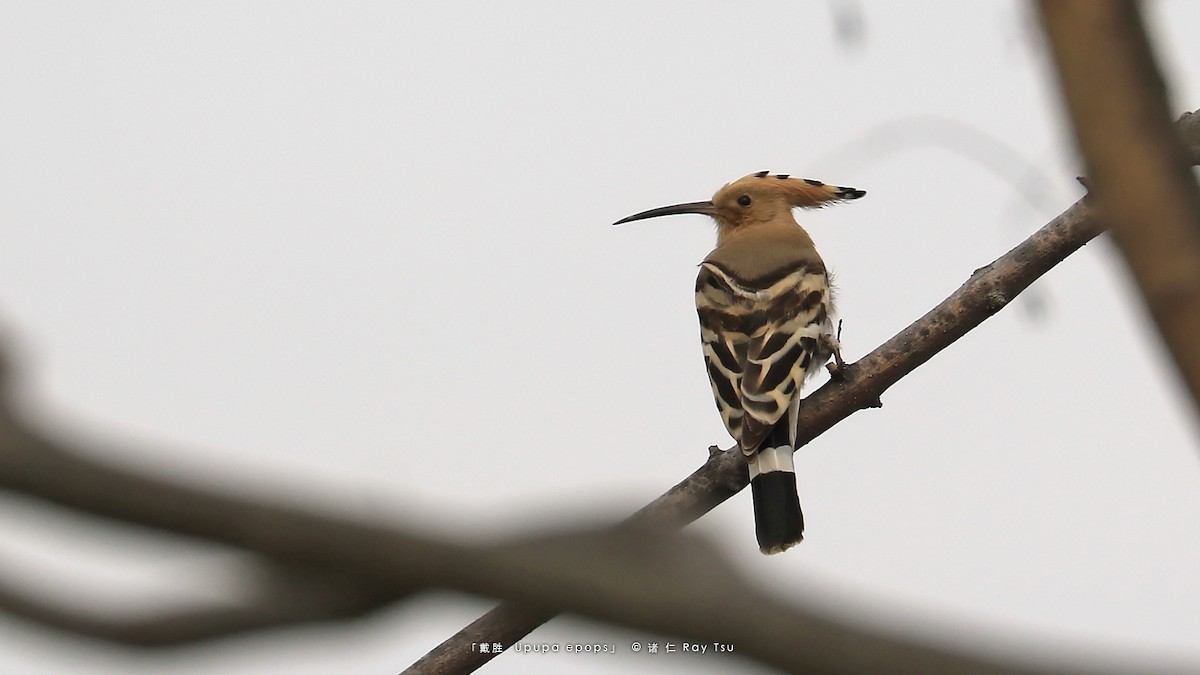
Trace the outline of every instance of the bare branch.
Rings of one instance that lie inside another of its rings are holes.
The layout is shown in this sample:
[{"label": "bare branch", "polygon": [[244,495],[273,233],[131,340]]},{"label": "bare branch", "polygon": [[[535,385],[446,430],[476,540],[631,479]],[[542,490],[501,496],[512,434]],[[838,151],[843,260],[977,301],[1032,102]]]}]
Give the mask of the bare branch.
[{"label": "bare branch", "polygon": [[[966,283],[934,309],[856,363],[846,365],[839,380],[831,380],[802,402],[797,444],[802,446],[860,408],[877,407],[884,390],[998,311],[1029,284],[1102,231],[1082,200],[994,263],[976,271]],[[743,454],[727,452],[714,454],[704,466],[632,517],[631,521],[679,527],[693,521],[749,484]],[[489,640],[489,630],[508,636],[524,636],[550,618],[544,614],[506,602],[433,650],[406,673],[463,673],[477,668],[495,655],[473,653],[467,640],[478,641],[478,634]],[[860,640],[864,635],[841,635],[840,640]],[[978,672],[970,669],[938,672]],[[506,622],[525,620],[521,626]],[[841,672],[874,672],[870,669]]]},{"label": "bare branch", "polygon": [[[1031,283],[1103,231],[1103,225],[1082,199],[995,262],[975,271],[968,281],[939,305],[858,362],[841,369],[841,374],[804,399],[798,426],[797,447],[804,445],[855,411],[880,405],[880,396],[890,386],[1008,304]],[[632,520],[646,520],[682,528],[749,484],[741,453],[714,454],[704,466],[636,514]],[[471,653],[469,646],[473,636],[502,635],[511,642],[512,636],[523,637],[553,617],[506,602],[476,620],[413,664],[408,673],[465,673],[474,671],[496,655]],[[1183,115],[1176,127],[1196,162],[1200,165],[1200,111]]]},{"label": "bare branch", "polygon": [[1136,3],[1128,0],[1042,0],[1038,5],[1080,151],[1086,161],[1092,194],[1107,223],[1181,378],[1192,394],[1194,411],[1200,416],[1200,188],[1189,166],[1197,153],[1183,147],[1172,128],[1165,84],[1159,70]]}]

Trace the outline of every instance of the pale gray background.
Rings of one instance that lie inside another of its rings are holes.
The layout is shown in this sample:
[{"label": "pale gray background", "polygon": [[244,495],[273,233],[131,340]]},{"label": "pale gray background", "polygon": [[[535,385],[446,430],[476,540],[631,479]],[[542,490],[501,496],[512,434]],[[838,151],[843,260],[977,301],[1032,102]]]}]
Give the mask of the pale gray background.
[{"label": "pale gray background", "polygon": [[[612,220],[653,206],[706,198],[725,181],[765,168],[867,189],[864,201],[800,216],[838,276],[846,357],[860,358],[1082,194],[1038,36],[1025,5],[1011,2],[307,3],[4,2],[0,4],[0,328],[22,365],[28,408],[65,433],[112,441],[121,462],[241,491],[271,486],[293,501],[397,520],[460,537],[501,537],[573,521],[606,522],[626,515],[698,467],[711,443],[728,444],[703,371],[691,293],[696,264],[714,243],[711,224],[694,216],[610,228]],[[1200,466],[1188,410],[1106,241],[1077,253],[1020,301],[892,389],[883,409],[855,415],[797,455],[809,535],[801,549],[770,559],[756,553],[748,494],[732,499],[691,529],[722,541],[738,563],[768,586],[862,620],[1006,654],[1015,644],[1200,663]],[[0,615],[0,673],[385,673],[397,671],[492,604],[430,594],[372,619],[333,630],[302,629],[152,656],[49,634]],[[219,559],[4,500],[0,571],[72,601],[135,608],[219,580]],[[1200,6],[1178,0],[1148,6],[1179,110],[1199,108]],[[508,655],[488,672],[649,672],[668,664],[727,673],[739,660]],[[537,642],[645,640],[582,621],[558,620],[532,637]]]}]

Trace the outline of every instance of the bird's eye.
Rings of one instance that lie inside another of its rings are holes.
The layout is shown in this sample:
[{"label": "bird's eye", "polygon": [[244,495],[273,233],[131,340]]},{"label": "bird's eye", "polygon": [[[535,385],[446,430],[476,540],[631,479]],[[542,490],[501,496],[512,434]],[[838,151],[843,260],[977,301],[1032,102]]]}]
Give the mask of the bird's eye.
[{"label": "bird's eye", "polygon": [[743,207],[747,207],[751,205],[752,201],[749,195],[741,195],[737,200],[738,204]]}]

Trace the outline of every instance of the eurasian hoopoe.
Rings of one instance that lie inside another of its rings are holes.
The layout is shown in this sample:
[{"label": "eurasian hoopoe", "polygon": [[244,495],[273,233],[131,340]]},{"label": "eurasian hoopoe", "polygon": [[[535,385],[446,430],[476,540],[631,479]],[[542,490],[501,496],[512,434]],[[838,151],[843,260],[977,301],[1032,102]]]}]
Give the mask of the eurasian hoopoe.
[{"label": "eurasian hoopoe", "polygon": [[725,426],[748,459],[758,543],[763,553],[779,553],[803,540],[803,519],[796,486],[793,458],[801,383],[821,368],[838,348],[832,325],[833,301],[828,272],[808,233],[793,219],[793,207],[821,207],[829,203],[861,198],[865,191],[762,171],[725,185],[708,201],[661,207],[626,217],[615,224],[673,214],[702,214],[712,217],[717,223],[717,246],[702,262],[695,289],[704,355],[714,396]]}]

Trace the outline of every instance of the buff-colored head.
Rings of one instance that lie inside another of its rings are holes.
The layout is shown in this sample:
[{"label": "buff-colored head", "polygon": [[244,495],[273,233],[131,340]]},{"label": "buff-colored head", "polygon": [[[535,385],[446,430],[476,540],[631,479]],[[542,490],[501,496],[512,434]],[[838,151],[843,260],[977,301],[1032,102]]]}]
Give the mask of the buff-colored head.
[{"label": "buff-colored head", "polygon": [[710,201],[686,203],[653,209],[626,217],[613,224],[618,224],[666,215],[690,213],[708,215],[716,220],[721,237],[734,231],[759,224],[786,220],[794,223],[791,210],[798,207],[815,208],[842,201],[857,199],[865,195],[865,191],[848,187],[827,185],[817,180],[792,178],[785,174],[772,175],[765,170],[736,180],[719,189]]}]

